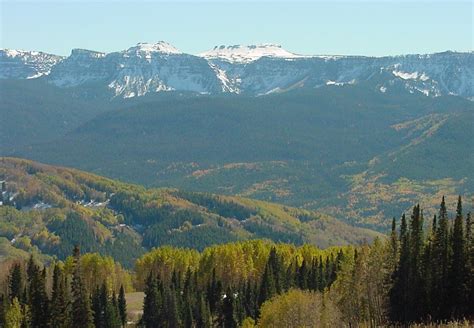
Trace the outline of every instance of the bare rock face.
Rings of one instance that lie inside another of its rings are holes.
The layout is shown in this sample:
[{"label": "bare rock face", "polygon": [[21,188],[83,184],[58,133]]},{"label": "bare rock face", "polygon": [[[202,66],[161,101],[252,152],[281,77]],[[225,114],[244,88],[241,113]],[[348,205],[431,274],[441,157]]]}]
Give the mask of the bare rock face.
[{"label": "bare rock face", "polygon": [[24,79],[37,78],[49,74],[52,67],[60,62],[63,58],[63,57],[36,51],[28,51],[5,49],[0,49],[0,79]]},{"label": "bare rock face", "polygon": [[238,94],[261,95],[286,91],[298,88],[316,88],[327,85],[337,87],[347,84],[369,83],[383,94],[401,87],[413,93],[419,93],[432,97],[443,95],[457,95],[474,100],[474,53],[447,52],[424,55],[411,55],[378,57],[322,55],[318,56],[298,55],[283,49],[280,45],[268,44],[245,46],[238,45],[228,46],[217,46],[196,56],[183,53],[168,43],[161,41],[156,43],[140,43],[126,50],[106,54],[90,50],[74,49],[69,57],[65,58],[40,52],[9,50],[0,50],[0,79],[22,79],[43,77],[50,83],[60,87],[92,86],[96,85],[108,88],[112,97],[138,97],[149,93],[169,91],[186,91],[204,94],[233,93]]}]

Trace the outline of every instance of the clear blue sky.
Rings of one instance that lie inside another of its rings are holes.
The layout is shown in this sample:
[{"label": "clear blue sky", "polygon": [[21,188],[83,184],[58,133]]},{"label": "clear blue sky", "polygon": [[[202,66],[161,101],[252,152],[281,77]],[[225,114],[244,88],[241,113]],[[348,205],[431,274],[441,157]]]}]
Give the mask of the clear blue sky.
[{"label": "clear blue sky", "polygon": [[239,1],[224,0],[211,2],[194,1],[190,2],[178,1],[171,2],[159,1],[113,1],[89,2],[66,0],[56,2],[1,0],[1,48],[40,50],[67,56],[72,48],[85,48],[107,52],[125,49],[141,41],[150,42],[165,40],[184,52],[199,53],[221,44],[251,44],[268,42],[280,44],[289,51],[304,54],[342,54],[385,55],[409,53],[427,53],[448,50],[473,51],[473,1],[467,0],[462,2],[435,0],[410,1],[406,0],[369,2],[360,0],[346,1]]}]

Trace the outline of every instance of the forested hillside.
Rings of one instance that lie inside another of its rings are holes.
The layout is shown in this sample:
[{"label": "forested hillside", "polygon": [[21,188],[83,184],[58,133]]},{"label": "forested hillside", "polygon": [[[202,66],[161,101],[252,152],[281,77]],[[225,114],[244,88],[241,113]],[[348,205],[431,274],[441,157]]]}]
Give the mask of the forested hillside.
[{"label": "forested hillside", "polygon": [[135,185],[126,184],[76,170],[46,165],[21,159],[0,158],[0,176],[3,202],[0,208],[0,257],[5,258],[21,256],[26,251],[63,259],[70,254],[75,244],[80,246],[83,252],[98,252],[109,255],[126,267],[131,267],[135,259],[148,250],[161,245],[171,245],[202,250],[206,246],[234,241],[261,238],[266,238],[278,242],[287,242],[299,245],[307,243],[324,247],[335,245],[356,244],[366,240],[371,240],[378,235],[376,232],[351,226],[324,214],[245,198],[187,192],[174,189],[148,189]]},{"label": "forested hillside", "polygon": [[[62,119],[57,130],[54,117],[37,129],[20,130],[22,120],[43,121],[43,106],[54,112],[77,113],[77,108],[59,107],[54,98],[45,97],[43,103],[24,98],[25,119],[16,119],[10,107],[0,106],[12,118],[6,126],[4,154],[29,158],[53,164],[70,166],[129,182],[155,187],[168,187],[246,197],[317,210],[358,225],[388,232],[390,224],[386,218],[407,210],[413,202],[422,200],[429,212],[443,194],[454,206],[457,194],[472,194],[474,189],[472,171],[474,160],[472,153],[474,135],[470,123],[473,119],[473,103],[460,97],[446,96],[432,98],[407,91],[401,82],[392,86],[388,92],[379,91],[384,72],[364,82],[344,86],[329,85],[313,90],[298,90],[258,97],[230,95],[216,96],[174,93],[153,95],[127,100],[115,100],[107,104],[91,95],[87,112],[65,128]],[[58,90],[58,96],[66,96],[68,92],[80,95],[87,91],[73,88]],[[16,89],[10,85],[9,96]],[[85,100],[79,96],[78,107]]]},{"label": "forested hillside", "polygon": [[[463,211],[462,200],[459,196],[455,217],[449,217],[444,198],[430,228],[425,229],[423,211],[419,205],[414,206],[410,216],[404,214],[400,220],[393,219],[391,234],[386,238],[356,246],[333,247],[322,250],[308,244],[299,247],[259,240],[239,242],[209,247],[200,252],[186,248],[161,247],[143,255],[135,262],[133,286],[130,282],[130,275],[110,258],[94,254],[81,255],[78,246],[64,262],[58,261],[45,266],[32,256],[28,261],[17,259],[2,263],[3,284],[0,289],[0,326],[15,327],[121,327],[127,324],[135,324],[141,327],[311,327],[384,326],[433,325],[450,322],[450,327],[471,327],[474,319],[472,304],[474,300],[474,243],[471,214]],[[142,295],[139,291],[144,293],[141,311],[131,311],[130,295]],[[133,289],[139,293],[125,294]]]}]

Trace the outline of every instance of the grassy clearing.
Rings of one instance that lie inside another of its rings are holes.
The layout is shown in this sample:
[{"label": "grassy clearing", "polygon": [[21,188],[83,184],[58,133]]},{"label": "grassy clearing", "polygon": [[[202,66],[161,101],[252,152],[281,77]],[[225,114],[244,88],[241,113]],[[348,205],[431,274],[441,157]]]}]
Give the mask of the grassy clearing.
[{"label": "grassy clearing", "polygon": [[133,292],[131,293],[126,293],[125,298],[126,296],[127,306],[128,322],[133,323],[137,323],[140,318],[143,312],[143,307],[144,293],[142,292]]}]

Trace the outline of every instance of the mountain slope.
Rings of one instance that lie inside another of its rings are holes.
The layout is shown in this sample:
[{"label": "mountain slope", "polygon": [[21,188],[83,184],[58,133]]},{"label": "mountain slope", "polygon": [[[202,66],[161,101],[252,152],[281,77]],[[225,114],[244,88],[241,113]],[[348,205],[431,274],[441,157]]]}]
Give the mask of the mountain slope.
[{"label": "mountain slope", "polygon": [[31,79],[27,80],[0,80],[0,115],[1,119],[0,136],[0,153],[4,154],[8,149],[12,150],[17,147],[34,143],[50,141],[58,138],[111,107],[110,100],[100,95],[100,89],[90,90],[77,88],[73,90],[58,88],[40,79]]},{"label": "mountain slope", "polygon": [[305,56],[294,54],[276,45],[269,44],[245,46],[220,46],[195,56],[183,53],[168,43],[161,41],[155,44],[141,43],[128,49],[107,54],[83,49],[74,49],[67,58],[40,53],[11,50],[3,50],[0,54],[0,79],[12,78],[19,79],[43,76],[49,83],[66,88],[96,84],[109,91],[109,97],[120,97],[125,98],[141,96],[151,93],[167,91],[186,91],[207,94],[234,93],[238,94],[259,95],[286,91],[298,88],[318,88],[325,85],[336,85],[360,83],[369,80],[381,71],[388,72],[380,90],[384,92],[392,87],[393,83],[401,82],[408,91],[428,96],[457,95],[470,99],[474,98],[474,52],[465,53],[447,52],[424,55],[413,55],[378,57],[348,56]]},{"label": "mountain slope", "polygon": [[[130,102],[122,103],[122,108],[101,114],[53,142],[30,145],[9,154],[56,164],[72,166],[123,180],[152,186],[173,187],[231,195],[237,195],[284,203],[292,206],[322,209],[340,218],[379,229],[385,229],[390,224],[384,219],[400,213],[419,199],[420,194],[414,186],[421,183],[426,194],[434,195],[443,192],[449,195],[473,193],[471,162],[470,156],[453,156],[453,154],[469,154],[474,137],[469,125],[473,110],[473,103],[459,97],[441,97],[431,98],[407,92],[403,87],[395,85],[384,93],[379,91],[379,79],[374,79],[364,84],[340,86],[326,86],[312,91],[300,90],[261,97],[225,96],[209,96],[191,97],[178,95],[156,98],[143,97]],[[397,187],[402,178],[413,180],[413,188],[404,196]],[[381,193],[386,193],[389,188],[394,196],[385,202],[371,203]],[[361,181],[370,182],[377,178],[377,187],[363,189]],[[434,180],[453,178],[449,184],[432,185]],[[419,147],[427,147],[433,151],[418,152]],[[460,123],[460,131],[452,129]],[[397,202],[397,196],[404,198],[402,202]],[[449,147],[442,143],[450,139]],[[360,198],[356,205],[352,200]]]},{"label": "mountain slope", "polygon": [[72,51],[71,55],[55,67],[48,78],[49,82],[61,87],[70,87],[98,83],[108,87],[113,96],[119,96],[125,98],[144,95],[151,92],[179,90],[201,93],[217,93],[225,91],[225,86],[214,70],[205,59],[198,57],[181,53],[174,47],[164,42],[153,44],[142,43],[123,51],[106,54],[86,50],[76,49]]},{"label": "mountain slope", "polygon": [[258,45],[254,45],[244,46],[240,45],[228,46],[223,45],[214,47],[213,49],[199,54],[199,56],[208,59],[217,59],[227,61],[233,63],[249,63],[264,57],[291,59],[298,58],[304,58],[305,56],[294,54],[283,49],[280,45],[270,44],[262,44]]},{"label": "mountain slope", "polygon": [[52,67],[59,63],[63,58],[63,57],[36,51],[28,51],[8,49],[0,49],[0,79],[28,79],[37,78],[49,74]]},{"label": "mountain slope", "polygon": [[111,180],[76,170],[50,166],[26,160],[10,158],[0,158],[0,174],[3,203],[0,207],[0,235],[8,238],[12,246],[26,250],[34,247],[46,254],[64,257],[70,254],[74,244],[80,244],[83,251],[97,251],[111,255],[129,267],[139,254],[150,248],[167,244],[201,249],[211,244],[258,238],[267,238],[277,241],[299,244],[310,243],[323,247],[361,242],[379,235],[373,231],[352,227],[324,214],[244,198],[185,192],[174,189],[148,189]]}]

